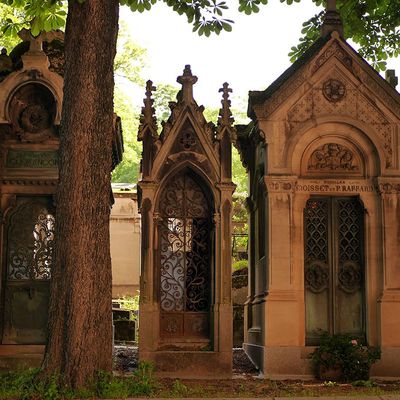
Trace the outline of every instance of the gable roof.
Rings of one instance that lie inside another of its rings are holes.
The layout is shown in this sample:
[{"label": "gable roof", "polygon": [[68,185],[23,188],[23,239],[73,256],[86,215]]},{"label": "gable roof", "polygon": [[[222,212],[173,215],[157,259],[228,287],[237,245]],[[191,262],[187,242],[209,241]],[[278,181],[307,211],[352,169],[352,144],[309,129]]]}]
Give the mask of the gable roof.
[{"label": "gable roof", "polygon": [[350,51],[357,60],[367,67],[368,72],[374,75],[382,85],[384,89],[394,97],[400,105],[400,93],[393,87],[364,59],[360,56],[358,52],[335,32],[332,32],[318,39],[308,50],[287,69],[269,86],[263,91],[249,91],[249,98],[247,115],[251,118],[255,118],[254,110],[254,106],[262,104],[272,97],[289,79],[295,75],[295,73],[312,60],[329,43],[333,39],[338,41],[346,50]]}]

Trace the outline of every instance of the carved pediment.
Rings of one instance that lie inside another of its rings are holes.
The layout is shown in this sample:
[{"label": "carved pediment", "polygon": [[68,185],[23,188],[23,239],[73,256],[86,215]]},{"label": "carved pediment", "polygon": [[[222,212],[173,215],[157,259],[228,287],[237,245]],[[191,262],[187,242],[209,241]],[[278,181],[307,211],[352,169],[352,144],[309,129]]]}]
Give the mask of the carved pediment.
[{"label": "carved pediment", "polygon": [[49,138],[55,134],[54,123],[56,112],[56,103],[53,95],[44,85],[35,83],[29,83],[19,88],[12,97],[8,109],[12,126],[12,135],[23,141],[36,142],[40,142]]},{"label": "carved pediment", "polygon": [[293,135],[303,126],[305,122],[314,118],[329,116],[338,116],[349,117],[354,120],[359,121],[370,127],[375,131],[385,153],[386,168],[393,166],[393,144],[394,126],[391,121],[378,106],[376,102],[374,102],[358,89],[350,79],[346,77],[336,69],[332,69],[330,73],[323,76],[320,81],[315,83],[306,94],[299,99],[287,112],[288,128],[287,135]]},{"label": "carved pediment", "polygon": [[335,174],[359,173],[361,170],[359,163],[352,150],[342,145],[330,142],[332,143],[327,143],[319,147],[312,152],[307,164],[307,172],[310,173],[336,173]]}]

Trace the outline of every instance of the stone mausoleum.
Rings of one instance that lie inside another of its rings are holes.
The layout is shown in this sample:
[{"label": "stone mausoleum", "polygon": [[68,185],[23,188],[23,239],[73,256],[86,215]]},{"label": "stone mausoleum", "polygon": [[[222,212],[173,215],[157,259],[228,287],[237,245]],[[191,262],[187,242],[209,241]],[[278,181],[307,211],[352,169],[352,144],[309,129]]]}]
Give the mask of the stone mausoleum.
[{"label": "stone mausoleum", "polygon": [[393,75],[387,82],[370,65],[365,62],[343,38],[341,22],[333,2],[328,1],[328,8],[320,37],[309,50],[264,91],[250,91],[249,96],[248,114],[252,121],[249,125],[238,127],[238,146],[249,175],[249,194],[248,202],[250,234],[249,259],[249,294],[246,304],[244,349],[267,378],[298,378],[311,376],[310,363],[307,356],[318,343],[318,332],[349,333],[366,344],[382,348],[381,360],[372,367],[372,376],[387,377],[400,377],[400,94],[394,89],[397,82]]},{"label": "stone mausoleum", "polygon": [[[63,95],[63,36],[61,32],[43,33],[35,38],[25,29],[19,34],[23,40],[9,55],[3,50],[0,56],[0,208],[1,215],[0,242],[1,276],[0,297],[0,369],[40,365],[47,337],[47,324],[49,293],[49,284],[53,262],[56,206],[55,197],[58,181],[58,164],[59,132]],[[115,128],[113,148],[110,152],[114,167],[122,158],[122,135],[119,118],[115,117]]]},{"label": "stone mausoleum", "polygon": [[[112,245],[122,266],[115,278],[114,296],[120,296],[136,290],[137,280],[129,278],[130,265],[141,259],[139,357],[155,362],[158,374],[173,377],[229,377],[232,372],[232,310],[231,279],[232,195],[231,148],[236,143],[249,176],[249,292],[245,307],[244,351],[267,378],[306,378],[312,375],[308,356],[318,343],[318,332],[349,333],[367,345],[381,347],[381,360],[372,367],[372,377],[400,378],[400,96],[396,89],[397,79],[391,73],[385,81],[343,38],[341,22],[333,1],[329,1],[320,37],[305,54],[264,91],[250,91],[248,111],[251,124],[232,127],[228,84],[222,87],[222,105],[217,125],[207,122],[192,93],[197,80],[187,65],[178,80],[182,87],[175,102],[170,102],[171,114],[159,134],[154,115],[152,93],[155,89],[149,80],[137,138],[144,143],[138,195],[142,228],[130,195],[119,194],[112,216]],[[47,335],[46,326],[53,251],[58,171],[59,128],[63,95],[63,55],[62,34],[53,32],[34,38],[25,30],[19,34],[25,40],[8,55],[3,51],[0,56],[0,258],[1,262],[0,297],[0,369],[40,363]],[[121,124],[116,116],[112,154],[114,167],[122,156]]]},{"label": "stone mausoleum", "polygon": [[230,111],[229,89],[226,83],[221,90],[223,94],[222,105],[217,126],[207,122],[203,115],[204,108],[196,104],[193,95],[193,86],[197,80],[187,65],[178,80],[182,87],[175,102],[170,102],[171,114],[158,136],[151,95],[154,88],[149,80],[142,113],[138,139],[143,142],[142,177],[139,183],[139,195],[142,218],[142,240],[139,337],[139,355],[141,359],[154,361],[159,375],[187,377],[226,377],[232,374],[232,311],[231,288],[231,228],[232,194],[235,187],[231,179],[231,148],[236,136]]}]

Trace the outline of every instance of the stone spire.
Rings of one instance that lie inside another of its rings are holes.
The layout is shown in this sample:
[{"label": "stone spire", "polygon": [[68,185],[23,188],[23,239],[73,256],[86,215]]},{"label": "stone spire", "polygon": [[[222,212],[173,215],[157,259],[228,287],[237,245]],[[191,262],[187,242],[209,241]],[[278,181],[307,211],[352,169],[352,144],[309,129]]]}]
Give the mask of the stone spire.
[{"label": "stone spire", "polygon": [[177,82],[181,84],[182,85],[182,89],[181,90],[178,94],[178,101],[182,101],[188,103],[194,103],[193,92],[193,85],[197,82],[198,78],[195,76],[193,76],[191,70],[190,65],[186,65],[183,72],[183,75],[177,78]]},{"label": "stone spire", "polygon": [[327,6],[322,26],[321,31],[321,36],[324,37],[331,33],[335,31],[338,32],[341,37],[343,37],[343,26],[341,18],[339,13],[336,7],[336,0],[327,0]]},{"label": "stone spire", "polygon": [[222,91],[222,102],[221,100],[222,107],[220,110],[218,120],[218,126],[231,126],[234,121],[232,114],[230,110],[231,102],[229,99],[229,93],[232,93],[232,89],[228,87],[228,83],[224,82],[223,87],[219,90],[220,94]]},{"label": "stone spire", "polygon": [[146,96],[144,100],[144,105],[141,110],[142,112],[140,118],[140,124],[138,132],[138,141],[143,140],[144,135],[147,129],[150,132],[153,138],[157,138],[157,123],[155,115],[155,110],[153,106],[154,101],[152,98],[152,93],[156,88],[151,80],[146,81],[146,90],[145,94]]},{"label": "stone spire", "polygon": [[217,138],[220,139],[222,133],[225,128],[229,130],[230,134],[232,140],[235,141],[236,137],[236,133],[233,126],[234,119],[230,110],[231,102],[229,98],[229,93],[232,93],[232,89],[228,87],[230,86],[225,82],[219,92],[222,92],[222,98],[221,102],[222,106],[219,113],[217,125]]}]

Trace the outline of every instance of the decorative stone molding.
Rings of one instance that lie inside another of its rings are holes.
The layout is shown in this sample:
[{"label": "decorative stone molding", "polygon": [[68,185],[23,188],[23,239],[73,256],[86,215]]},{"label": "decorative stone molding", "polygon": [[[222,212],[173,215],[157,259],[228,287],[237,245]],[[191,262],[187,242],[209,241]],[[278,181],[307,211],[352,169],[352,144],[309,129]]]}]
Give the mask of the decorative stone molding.
[{"label": "decorative stone molding", "polygon": [[282,193],[284,192],[289,193],[293,193],[295,188],[295,180],[292,178],[282,178],[282,179],[270,177],[264,177],[264,182],[268,192],[277,192]]},{"label": "decorative stone molding", "polygon": [[360,172],[360,166],[358,165],[358,161],[350,149],[342,145],[335,143],[326,143],[313,151],[308,161],[307,172],[319,172],[317,173],[326,172],[343,173],[354,172]]},{"label": "decorative stone molding", "polygon": [[322,90],[316,86],[306,94],[296,103],[291,108],[288,112],[289,132],[291,136],[307,121],[317,117],[329,115],[339,115],[349,117],[362,122],[371,127],[378,135],[385,153],[385,163],[388,168],[393,166],[393,138],[394,126],[376,105],[369,100],[362,94],[356,92],[355,88],[349,87],[346,88],[346,95],[339,101],[326,101],[326,97]]},{"label": "decorative stone molding", "polygon": [[311,75],[315,74],[331,57],[335,57],[339,60],[352,72],[354,72],[353,67],[353,62],[351,58],[343,48],[339,44],[335,39],[331,45],[316,59],[311,68]]},{"label": "decorative stone molding", "polygon": [[306,78],[303,70],[301,69],[297,71],[293,78],[287,81],[280,90],[275,92],[265,105],[255,105],[254,109],[259,118],[267,118],[274,111],[290,96],[306,81]]},{"label": "decorative stone molding", "polygon": [[338,102],[343,100],[346,94],[346,88],[344,84],[340,81],[335,79],[330,79],[326,81],[325,81],[323,85],[322,91],[324,96],[328,101],[333,102]]},{"label": "decorative stone molding", "polygon": [[43,141],[53,136],[55,132],[53,128],[56,112],[56,102],[52,93],[44,85],[35,83],[29,83],[22,86],[16,91],[12,97],[8,107],[8,111],[11,120],[13,133],[22,141],[39,142]]},{"label": "decorative stone molding", "polygon": [[27,178],[29,179],[15,178],[4,178],[0,180],[0,184],[7,185],[11,185],[32,186],[57,186],[58,182],[58,179],[48,180],[50,179],[35,179]]},{"label": "decorative stone molding", "polygon": [[396,180],[388,180],[380,178],[378,178],[377,191],[381,194],[392,194],[399,195],[400,193],[400,181]]}]

